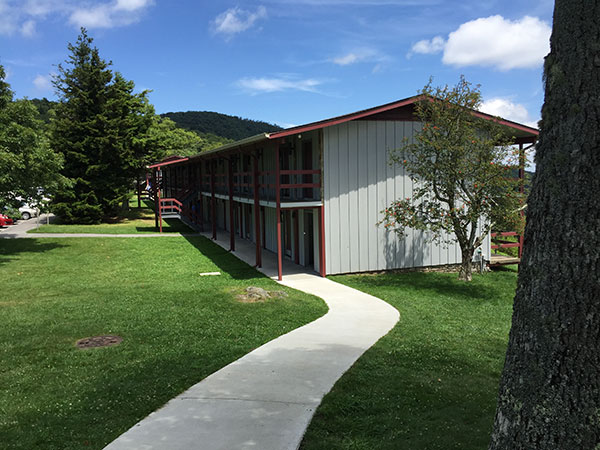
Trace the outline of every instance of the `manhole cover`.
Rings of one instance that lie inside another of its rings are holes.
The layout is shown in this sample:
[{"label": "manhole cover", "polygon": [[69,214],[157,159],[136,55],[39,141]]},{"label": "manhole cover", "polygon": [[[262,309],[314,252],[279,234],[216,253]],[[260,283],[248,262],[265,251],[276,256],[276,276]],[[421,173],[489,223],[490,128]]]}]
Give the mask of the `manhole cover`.
[{"label": "manhole cover", "polygon": [[98,347],[113,346],[118,345],[123,341],[122,337],[115,335],[105,335],[103,336],[98,336],[85,338],[81,339],[76,342],[77,347],[82,349],[85,348],[93,348]]}]

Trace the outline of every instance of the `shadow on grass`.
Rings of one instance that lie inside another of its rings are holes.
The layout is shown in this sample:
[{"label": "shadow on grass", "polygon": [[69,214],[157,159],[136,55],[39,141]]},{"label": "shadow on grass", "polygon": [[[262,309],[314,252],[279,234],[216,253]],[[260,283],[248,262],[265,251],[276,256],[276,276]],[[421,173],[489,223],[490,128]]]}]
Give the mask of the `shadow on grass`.
[{"label": "shadow on grass", "polygon": [[251,266],[242,261],[232,254],[207,238],[203,236],[184,236],[186,240],[205,256],[207,257],[224,272],[230,275],[232,279],[241,280],[258,279],[267,278],[266,276]]},{"label": "shadow on grass", "polygon": [[459,281],[456,274],[442,274],[415,272],[407,273],[393,273],[374,276],[366,275],[359,275],[361,285],[365,285],[367,289],[380,287],[388,289],[393,287],[404,288],[408,287],[423,292],[430,291],[447,296],[458,296],[468,299],[484,301],[496,297],[498,293],[496,287],[486,284],[485,275],[475,275],[474,282],[467,282]]},{"label": "shadow on grass", "polygon": [[66,245],[58,243],[44,241],[37,239],[0,239],[0,265],[8,263],[14,259],[14,256],[23,253],[43,253],[58,248],[66,247]]},{"label": "shadow on grass", "polygon": [[[163,233],[195,233],[195,230],[190,228],[178,219],[169,218],[162,220],[169,226],[163,226]],[[154,226],[137,226],[135,231],[140,232],[157,233],[161,230]]]}]

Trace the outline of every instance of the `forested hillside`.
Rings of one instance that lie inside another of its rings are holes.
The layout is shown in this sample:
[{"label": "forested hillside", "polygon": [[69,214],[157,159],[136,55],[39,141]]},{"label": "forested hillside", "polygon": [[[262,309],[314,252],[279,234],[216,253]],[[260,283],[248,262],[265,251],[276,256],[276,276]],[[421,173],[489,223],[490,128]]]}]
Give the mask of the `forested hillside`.
[{"label": "forested hillside", "polygon": [[189,111],[185,112],[170,112],[160,115],[163,117],[167,117],[183,128],[201,133],[208,133],[234,140],[238,140],[265,132],[270,132],[282,130],[279,126],[260,121],[251,120],[219,113],[206,111]]}]

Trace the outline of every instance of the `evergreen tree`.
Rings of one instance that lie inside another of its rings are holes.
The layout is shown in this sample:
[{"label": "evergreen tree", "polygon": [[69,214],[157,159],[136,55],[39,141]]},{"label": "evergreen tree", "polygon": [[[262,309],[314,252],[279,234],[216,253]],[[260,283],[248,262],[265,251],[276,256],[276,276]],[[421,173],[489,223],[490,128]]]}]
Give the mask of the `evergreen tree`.
[{"label": "evergreen tree", "polygon": [[545,62],[545,101],[542,111],[540,139],[536,152],[537,168],[529,198],[524,250],[519,276],[508,348],[500,386],[498,404],[490,449],[583,450],[598,450],[600,446],[600,122],[600,0],[556,0],[550,51]]},{"label": "evergreen tree", "polygon": [[66,223],[98,223],[105,217],[115,214],[130,190],[140,165],[142,148],[136,144],[136,137],[145,132],[151,122],[146,113],[147,109],[146,93],[134,94],[134,83],[126,80],[118,73],[114,74],[109,68],[111,64],[102,59],[97,48],[92,45],[93,39],[88,36],[83,27],[75,45],[69,44],[70,54],[65,65],[60,64],[54,82],[60,100],[55,110],[57,116],[52,124],[51,142],[53,147],[65,155],[64,175],[71,180],[71,187],[55,197],[54,210]]}]

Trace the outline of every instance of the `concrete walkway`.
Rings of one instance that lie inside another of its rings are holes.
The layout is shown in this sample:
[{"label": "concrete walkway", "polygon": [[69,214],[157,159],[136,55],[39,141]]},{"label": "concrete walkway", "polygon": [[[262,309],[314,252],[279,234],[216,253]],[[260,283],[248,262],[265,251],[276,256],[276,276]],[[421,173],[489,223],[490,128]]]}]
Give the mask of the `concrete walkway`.
[{"label": "concrete walkway", "polygon": [[[323,298],[329,307],[329,312],[315,321],[269,342],[206,378],[169,402],[162,408],[151,414],[107,446],[106,450],[189,450],[193,449],[214,450],[294,450],[298,448],[308,424],[323,397],[343,374],[362,354],[395,325],[399,317],[398,311],[380,299],[315,275],[303,273],[298,267],[286,261],[282,284]],[[254,246],[245,241],[237,241],[235,255],[252,265],[254,261]],[[272,253],[263,252],[263,272],[272,277],[276,275],[276,261]],[[228,235],[220,234],[217,243],[228,249]]]}]

